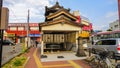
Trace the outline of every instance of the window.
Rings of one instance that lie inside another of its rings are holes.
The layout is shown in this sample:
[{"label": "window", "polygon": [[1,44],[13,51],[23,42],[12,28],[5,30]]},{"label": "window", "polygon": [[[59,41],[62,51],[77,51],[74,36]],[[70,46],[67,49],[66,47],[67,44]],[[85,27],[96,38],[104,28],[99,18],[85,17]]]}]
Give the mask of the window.
[{"label": "window", "polygon": [[115,45],[116,44],[116,40],[103,40],[102,43],[102,45]]},{"label": "window", "polygon": [[10,27],[10,30],[13,31],[17,30],[17,28],[15,27]]},{"label": "window", "polygon": [[113,29],[113,27],[110,28]]},{"label": "window", "polygon": [[101,40],[97,42],[96,45],[116,45],[116,40]]},{"label": "window", "polygon": [[113,26],[116,28],[118,28],[118,25]]},{"label": "window", "polygon": [[120,38],[120,33],[118,33],[118,38]]},{"label": "window", "polygon": [[114,34],[115,38],[119,38],[119,34],[115,33],[117,34]]},{"label": "window", "polygon": [[39,30],[39,27],[30,27],[30,30]]},{"label": "window", "polygon": [[18,27],[18,32],[20,30],[24,30],[24,27]]},{"label": "window", "polygon": [[102,45],[102,41],[98,41],[98,43],[97,41],[95,45]]}]

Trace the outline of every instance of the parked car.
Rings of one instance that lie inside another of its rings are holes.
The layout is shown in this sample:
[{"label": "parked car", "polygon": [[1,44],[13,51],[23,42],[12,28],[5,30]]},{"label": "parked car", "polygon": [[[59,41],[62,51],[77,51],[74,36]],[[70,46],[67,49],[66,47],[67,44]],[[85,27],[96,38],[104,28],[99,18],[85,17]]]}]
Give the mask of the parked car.
[{"label": "parked car", "polygon": [[[15,43],[10,40],[3,40],[3,45],[15,45]],[[1,42],[1,41],[0,40],[0,42]]]},{"label": "parked car", "polygon": [[99,40],[91,46],[87,48],[91,49],[95,49],[98,50],[107,49],[109,51],[116,53],[116,54],[120,54],[120,38],[112,38],[108,39],[101,39]]}]

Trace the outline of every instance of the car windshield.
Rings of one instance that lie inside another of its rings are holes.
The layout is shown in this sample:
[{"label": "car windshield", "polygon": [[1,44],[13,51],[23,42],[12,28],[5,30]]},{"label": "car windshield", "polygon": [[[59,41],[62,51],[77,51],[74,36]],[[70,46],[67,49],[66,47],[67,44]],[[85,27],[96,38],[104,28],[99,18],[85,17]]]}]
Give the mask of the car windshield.
[{"label": "car windshield", "polygon": [[116,40],[101,40],[99,41],[94,45],[116,45]]}]

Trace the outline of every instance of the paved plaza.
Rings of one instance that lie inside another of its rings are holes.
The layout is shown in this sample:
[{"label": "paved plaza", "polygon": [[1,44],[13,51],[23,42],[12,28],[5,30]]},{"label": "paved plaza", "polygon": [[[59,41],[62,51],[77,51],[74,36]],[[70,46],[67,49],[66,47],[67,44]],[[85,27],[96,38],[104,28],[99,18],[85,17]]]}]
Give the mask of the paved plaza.
[{"label": "paved plaza", "polygon": [[[86,57],[78,57],[74,55],[77,53],[73,52],[58,52],[51,54],[52,53],[46,54],[47,58],[41,58],[41,62],[45,62],[56,61],[60,61],[73,60],[79,60],[86,59]],[[62,58],[59,58],[59,56],[62,56]]]},{"label": "paved plaza", "polygon": [[[77,57],[76,58],[75,53],[63,53],[59,54],[61,53],[57,54],[47,54],[47,58],[40,58],[40,48],[37,48],[33,47],[28,51],[30,52],[25,55],[31,58],[29,60],[25,67],[26,68],[92,68],[86,63],[85,62],[85,61],[81,60],[87,58],[85,57]],[[61,55],[65,57],[63,58],[58,59],[58,58],[56,57],[60,55],[61,57]]]}]

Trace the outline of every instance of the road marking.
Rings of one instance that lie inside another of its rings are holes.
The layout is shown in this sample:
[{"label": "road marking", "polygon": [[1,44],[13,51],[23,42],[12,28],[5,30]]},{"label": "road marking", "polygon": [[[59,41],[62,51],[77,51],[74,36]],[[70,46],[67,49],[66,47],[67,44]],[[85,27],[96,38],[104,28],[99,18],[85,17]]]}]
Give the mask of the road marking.
[{"label": "road marking", "polygon": [[35,50],[33,55],[38,68],[42,68],[42,63],[41,63],[39,58],[36,56],[37,51],[37,47],[36,50]]},{"label": "road marking", "polygon": [[75,67],[73,68],[83,68],[81,66],[77,64],[73,61],[72,60],[68,60],[69,63],[73,66]]},{"label": "road marking", "polygon": [[48,68],[51,67],[49,68],[58,67],[62,67],[69,66],[73,66],[70,64],[62,64],[58,65],[53,65],[43,66],[43,68]]}]

